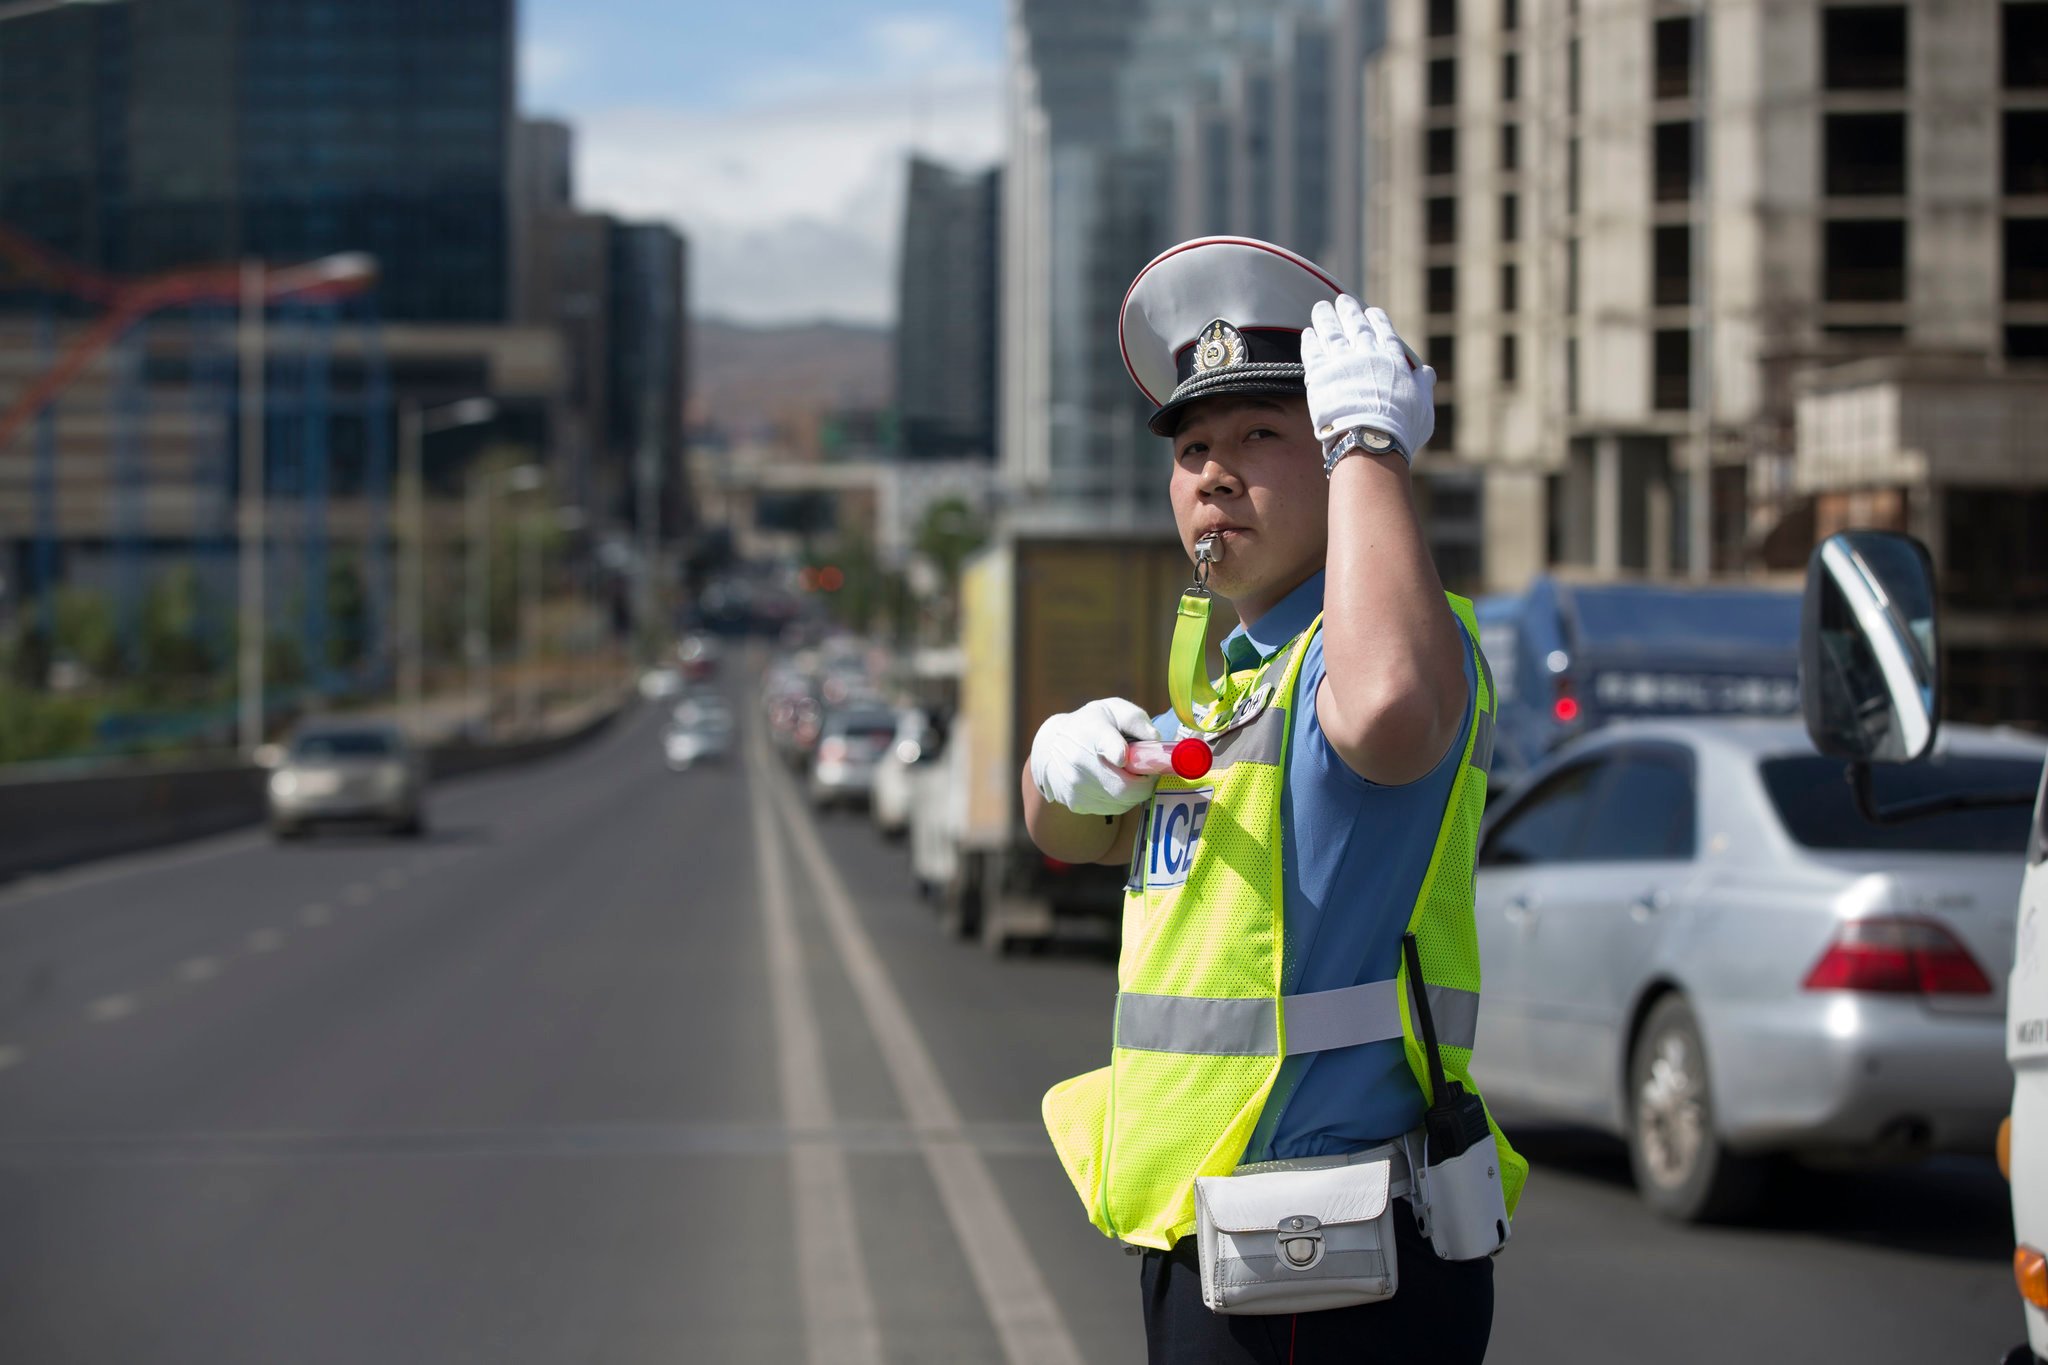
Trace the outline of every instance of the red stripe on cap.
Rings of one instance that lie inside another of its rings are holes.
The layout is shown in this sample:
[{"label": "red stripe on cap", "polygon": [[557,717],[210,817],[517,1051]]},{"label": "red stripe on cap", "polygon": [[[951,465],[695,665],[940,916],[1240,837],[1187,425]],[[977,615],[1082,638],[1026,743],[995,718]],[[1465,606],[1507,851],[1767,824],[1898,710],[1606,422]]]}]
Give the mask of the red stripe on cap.
[{"label": "red stripe on cap", "polygon": [[1161,400],[1150,391],[1136,373],[1130,360],[1122,321],[1128,308],[1130,298],[1140,283],[1156,266],[1182,252],[1209,245],[1224,244],[1246,246],[1272,254],[1299,266],[1336,292],[1343,293],[1344,288],[1305,258],[1272,244],[1255,239],[1232,236],[1214,236],[1194,239],[1169,249],[1153,259],[1139,274],[1128,289],[1119,312],[1118,338],[1120,355],[1133,382],[1154,406],[1161,406]]}]

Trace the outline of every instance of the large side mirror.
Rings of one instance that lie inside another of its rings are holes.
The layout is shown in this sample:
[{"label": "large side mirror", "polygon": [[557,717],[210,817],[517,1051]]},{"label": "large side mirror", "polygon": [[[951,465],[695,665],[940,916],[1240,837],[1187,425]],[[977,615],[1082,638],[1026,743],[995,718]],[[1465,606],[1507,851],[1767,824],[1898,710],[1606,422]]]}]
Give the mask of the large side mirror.
[{"label": "large side mirror", "polygon": [[268,770],[281,767],[285,759],[285,751],[282,746],[275,743],[265,743],[256,747],[252,755],[252,760],[256,767]]},{"label": "large side mirror", "polygon": [[1802,615],[1800,688],[1807,731],[1819,752],[1855,763],[1916,761],[1930,750],[1938,728],[1941,698],[1933,566],[1925,546],[1911,537],[1890,532],[1856,531],[1832,535],[1814,551],[1809,564]]}]

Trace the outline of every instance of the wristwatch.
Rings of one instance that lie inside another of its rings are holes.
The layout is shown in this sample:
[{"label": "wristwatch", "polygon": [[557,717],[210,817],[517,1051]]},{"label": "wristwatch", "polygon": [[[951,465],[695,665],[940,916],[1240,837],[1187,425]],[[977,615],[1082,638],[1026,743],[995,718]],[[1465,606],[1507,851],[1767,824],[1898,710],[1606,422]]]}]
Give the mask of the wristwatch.
[{"label": "wristwatch", "polygon": [[1379,455],[1392,453],[1401,455],[1406,460],[1410,459],[1408,453],[1392,435],[1375,428],[1361,426],[1349,429],[1326,446],[1324,465],[1326,477],[1330,476],[1339,461],[1353,453]]}]

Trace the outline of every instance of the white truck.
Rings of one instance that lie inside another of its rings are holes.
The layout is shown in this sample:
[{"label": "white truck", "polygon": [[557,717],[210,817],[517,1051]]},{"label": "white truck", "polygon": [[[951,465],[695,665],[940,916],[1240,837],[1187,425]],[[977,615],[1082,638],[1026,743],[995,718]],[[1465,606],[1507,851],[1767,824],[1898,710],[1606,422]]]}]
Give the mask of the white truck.
[{"label": "white truck", "polygon": [[2018,916],[2015,961],[2009,984],[2007,1054],[2015,1073],[2014,1106],[2001,1142],[2001,1162],[2011,1182],[2016,1242],[2015,1279],[2024,1307],[2029,1342],[2008,1355],[2007,1365],[2039,1365],[2048,1359],[2048,771],[2044,771],[2043,783],[2037,795]]},{"label": "white truck", "polygon": [[2034,805],[2016,926],[2015,950],[2007,997],[2006,1055],[2015,1077],[2012,1108],[1998,1139],[1999,1162],[2011,1185],[2015,1238],[2014,1271],[2028,1338],[2009,1352],[2003,1365],[2048,1365],[2048,768],[2035,791],[1931,798],[1902,808],[1879,808],[1872,793],[1871,763],[1914,763],[1931,749],[1940,719],[1941,686],[1933,569],[1925,548],[1908,536],[1857,530],[1831,536],[1815,551],[1809,568],[1801,631],[1801,696],[1808,732],[1821,753],[1844,759],[1864,817],[1877,824],[1894,824],[1962,806]]},{"label": "white truck", "polygon": [[[1193,579],[1190,561],[1174,534],[1005,528],[965,569],[961,601],[961,705],[949,738],[944,786],[923,790],[913,821],[914,860],[920,881],[934,888],[952,931],[1000,951],[1011,942],[1051,937],[1061,921],[1088,922],[1113,934],[1120,915],[1124,869],[1100,866],[1069,867],[1042,857],[1025,831],[1021,806],[1021,771],[1037,728],[1046,717],[1103,696],[1125,696],[1154,713],[1166,710],[1166,662],[1179,595]],[[1227,603],[1218,598],[1211,626],[1213,647],[1235,622]]]}]

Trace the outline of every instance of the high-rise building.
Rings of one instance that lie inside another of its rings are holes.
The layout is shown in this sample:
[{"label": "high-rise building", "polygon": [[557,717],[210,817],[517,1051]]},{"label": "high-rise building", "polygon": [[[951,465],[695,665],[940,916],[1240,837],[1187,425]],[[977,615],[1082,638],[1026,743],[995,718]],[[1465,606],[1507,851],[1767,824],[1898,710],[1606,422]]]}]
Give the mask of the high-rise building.
[{"label": "high-rise building", "polygon": [[995,446],[996,392],[996,339],[999,320],[999,273],[1000,169],[960,172],[915,156],[909,164],[898,276],[898,312],[895,338],[898,444],[904,457],[916,460],[993,457]]},{"label": "high-rise building", "polygon": [[379,298],[385,317],[417,321],[494,322],[508,318],[510,274],[508,179],[514,103],[513,0],[475,0],[425,5],[388,0],[148,0],[143,3],[65,7],[0,25],[0,222],[85,267],[123,276],[248,257],[292,262],[346,250],[370,252],[380,262]]},{"label": "high-rise building", "polygon": [[[2022,447],[2048,341],[2048,116],[2048,4],[1832,4],[1809,0],[1671,6],[1650,0],[1430,0],[1384,6],[1385,45],[1366,65],[1368,290],[1438,370],[1438,436],[1416,472],[1478,503],[1483,561],[1462,565],[1470,582],[1510,589],[1550,563],[1656,575],[1797,565],[1816,531],[1873,519],[1921,534],[1948,575],[1983,542],[1960,507],[2041,507],[2048,469]],[[1985,591],[1953,613],[1952,698],[1969,706],[2048,668],[2048,636],[1994,613]],[[2045,601],[2038,571],[2006,585],[2010,600]],[[2027,704],[2002,714],[2048,719],[2038,681]]]},{"label": "high-rise building", "polygon": [[1160,250],[1192,235],[1238,233],[1269,238],[1344,270],[1358,257],[1355,217],[1337,210],[1333,192],[1360,179],[1353,59],[1365,35],[1365,0],[1126,0],[1115,4],[1029,4],[1013,19],[1009,81],[1010,136],[1004,211],[1001,451],[1004,480],[1040,512],[1070,521],[1163,524],[1161,443],[1144,430],[1145,405],[1125,373],[1115,344],[1119,305],[1132,277]]},{"label": "high-rise building", "polygon": [[666,541],[682,533],[692,522],[683,461],[682,426],[686,397],[686,246],[681,236],[666,224],[612,224],[610,250],[610,319],[609,439],[612,450],[631,460],[623,496],[614,506],[618,517]]}]

